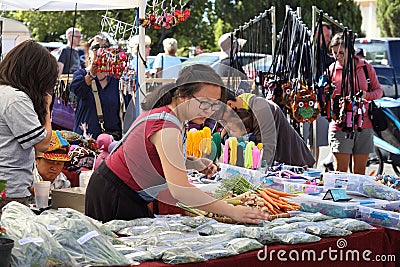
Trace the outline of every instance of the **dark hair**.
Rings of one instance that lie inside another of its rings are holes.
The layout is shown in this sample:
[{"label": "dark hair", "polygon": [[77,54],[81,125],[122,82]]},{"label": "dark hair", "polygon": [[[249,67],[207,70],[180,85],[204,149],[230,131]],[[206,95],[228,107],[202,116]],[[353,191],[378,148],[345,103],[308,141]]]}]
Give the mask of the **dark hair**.
[{"label": "dark hair", "polygon": [[141,103],[142,110],[149,110],[154,108],[158,108],[172,103],[173,98],[179,96],[185,97],[186,96],[190,96],[199,91],[202,87],[204,83],[194,83],[186,84],[178,86],[174,83],[167,83],[169,84],[164,84],[157,87],[153,92],[146,96],[145,102]]},{"label": "dark hair", "polygon": [[230,100],[231,101],[235,101],[236,103],[237,98],[236,100],[237,95],[231,90],[227,89],[225,90],[226,92],[226,102]]},{"label": "dark hair", "polygon": [[[103,47],[106,48],[110,47],[110,43],[108,38],[103,33],[99,33],[88,41],[89,47],[89,49],[94,51],[98,49]],[[93,42],[94,42],[97,41],[97,43],[96,44],[92,46]],[[101,46],[99,43],[99,42],[103,42]]]},{"label": "dark hair", "polygon": [[142,110],[148,110],[170,104],[174,97],[181,96],[183,97],[190,96],[201,90],[204,84],[213,84],[221,87],[221,101],[226,102],[226,91],[222,79],[210,66],[201,64],[194,64],[185,67],[179,72],[179,76],[176,81],[176,83],[171,83],[162,85],[156,88],[153,92],[146,96],[145,102],[141,104]]},{"label": "dark hair", "polygon": [[26,40],[15,47],[10,51],[0,63],[0,85],[8,85],[22,91],[27,94],[32,101],[40,123],[44,124],[47,112],[44,97],[47,94],[52,94],[57,81],[58,73],[58,66],[56,60],[45,47],[32,40]]}]

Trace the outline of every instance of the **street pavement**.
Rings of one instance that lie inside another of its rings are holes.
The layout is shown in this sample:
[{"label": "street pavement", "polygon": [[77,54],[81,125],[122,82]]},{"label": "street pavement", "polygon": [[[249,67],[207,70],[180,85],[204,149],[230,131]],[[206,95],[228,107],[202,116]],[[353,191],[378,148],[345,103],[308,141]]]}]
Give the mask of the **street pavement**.
[{"label": "street pavement", "polygon": [[[330,152],[330,147],[328,146],[324,146],[326,147],[320,147],[320,155],[318,163],[317,169],[324,169],[324,166],[322,165],[322,161],[328,156]],[[384,173],[390,175],[395,175],[395,173],[391,165],[389,164],[385,164],[384,169]]]}]

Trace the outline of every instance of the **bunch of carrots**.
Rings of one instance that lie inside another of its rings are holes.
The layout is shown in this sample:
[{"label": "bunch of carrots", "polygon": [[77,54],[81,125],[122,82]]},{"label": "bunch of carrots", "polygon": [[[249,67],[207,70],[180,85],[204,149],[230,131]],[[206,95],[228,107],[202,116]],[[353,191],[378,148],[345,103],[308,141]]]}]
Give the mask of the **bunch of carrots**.
[{"label": "bunch of carrots", "polygon": [[301,207],[299,205],[284,198],[287,197],[295,197],[296,195],[284,192],[269,188],[259,188],[258,190],[258,194],[262,197],[265,207],[267,207],[269,213],[274,215],[277,214],[285,213],[288,211],[297,210]]},{"label": "bunch of carrots", "polygon": [[[273,215],[278,214],[285,213],[292,210],[297,210],[301,207],[297,204],[292,202],[284,198],[291,197],[295,197],[296,195],[284,192],[269,188],[263,188],[255,186],[245,179],[242,175],[238,174],[233,177],[228,179],[224,179],[221,183],[221,185],[217,188],[214,196],[219,199],[226,200],[230,192],[237,195],[236,199],[249,192],[253,192],[262,199],[264,206],[263,204],[262,210],[268,212]],[[243,204],[247,201],[242,200]]]}]

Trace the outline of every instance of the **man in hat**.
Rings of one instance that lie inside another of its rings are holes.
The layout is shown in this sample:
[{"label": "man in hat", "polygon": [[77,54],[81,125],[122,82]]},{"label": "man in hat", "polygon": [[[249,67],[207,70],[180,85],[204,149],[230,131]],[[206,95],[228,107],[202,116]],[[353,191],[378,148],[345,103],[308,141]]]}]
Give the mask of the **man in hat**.
[{"label": "man in hat", "polygon": [[[232,33],[225,33],[219,38],[218,43],[221,49],[221,60],[220,64],[226,65],[238,70],[239,71],[244,74],[246,74],[242,66],[242,65],[236,57],[235,59],[235,54],[241,50],[247,41],[247,40],[239,38],[234,37]],[[227,71],[221,71],[220,68],[217,72],[220,76],[224,77],[228,77]],[[233,64],[232,67],[230,63],[231,59],[231,54],[233,57]]]},{"label": "man in hat", "polygon": [[52,131],[52,135],[49,149],[44,154],[40,154],[36,156],[36,167],[34,171],[34,181],[51,181],[51,189],[69,188],[72,185],[65,175],[61,172],[64,166],[64,163],[72,160],[68,153],[70,146],[67,140],[62,136],[61,132],[57,131]]}]

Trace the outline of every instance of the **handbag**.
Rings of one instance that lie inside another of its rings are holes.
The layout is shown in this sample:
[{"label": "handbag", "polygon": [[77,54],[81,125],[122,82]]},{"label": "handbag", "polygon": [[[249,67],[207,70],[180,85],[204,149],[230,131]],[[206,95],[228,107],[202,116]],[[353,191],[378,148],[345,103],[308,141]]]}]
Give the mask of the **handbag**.
[{"label": "handbag", "polygon": [[67,85],[64,91],[64,83],[61,79],[55,89],[55,94],[53,98],[53,101],[51,115],[51,121],[54,128],[65,130],[73,130],[74,124],[74,119],[75,111],[73,102],[69,101],[69,86]]},{"label": "handbag", "polygon": [[[388,124],[386,116],[383,111],[382,108],[377,106],[374,101],[370,101],[369,106],[368,114],[373,126],[373,128],[376,132],[380,132],[385,130],[388,128]],[[366,65],[364,65],[363,68],[368,85],[368,92],[370,92],[370,79],[368,74],[368,70]]]}]

